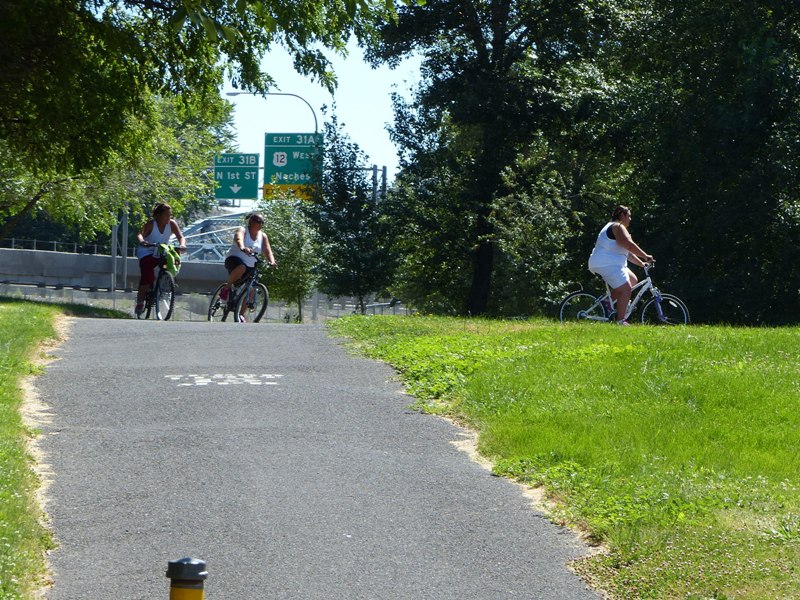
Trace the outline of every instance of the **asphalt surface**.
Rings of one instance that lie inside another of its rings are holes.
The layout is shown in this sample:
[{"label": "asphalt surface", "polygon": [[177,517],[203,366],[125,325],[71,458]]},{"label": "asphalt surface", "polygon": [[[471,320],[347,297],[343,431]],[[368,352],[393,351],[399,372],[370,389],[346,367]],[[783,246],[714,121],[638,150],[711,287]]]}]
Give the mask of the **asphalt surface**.
[{"label": "asphalt surface", "polygon": [[555,526],[534,510],[517,485],[495,477],[454,446],[466,433],[444,420],[414,412],[387,365],[353,356],[321,326],[72,319],[67,341],[52,353],[57,358],[34,383],[49,414],[39,445],[53,474],[46,505],[59,547],[50,556],[54,583],[45,596],[51,600],[148,599],[168,598],[170,581],[164,576],[168,561],[190,556],[206,561],[206,600],[285,599],[498,599],[503,598],[598,599],[567,567],[567,562],[588,552],[570,532]]}]

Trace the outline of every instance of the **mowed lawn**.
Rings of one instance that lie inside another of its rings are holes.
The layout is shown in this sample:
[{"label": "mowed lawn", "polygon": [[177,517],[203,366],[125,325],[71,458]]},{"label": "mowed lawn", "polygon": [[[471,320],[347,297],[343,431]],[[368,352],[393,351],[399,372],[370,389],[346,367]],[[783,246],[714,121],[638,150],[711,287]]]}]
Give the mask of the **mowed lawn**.
[{"label": "mowed lawn", "polygon": [[35,597],[38,589],[48,580],[44,553],[55,545],[46,526],[46,519],[36,499],[39,481],[34,469],[34,459],[31,455],[29,442],[37,433],[23,422],[21,415],[23,396],[22,381],[26,377],[43,373],[40,351],[43,343],[57,339],[55,324],[57,317],[64,315],[109,316],[124,316],[120,313],[86,306],[61,306],[0,297],[0,597],[4,600]]},{"label": "mowed lawn", "polygon": [[561,324],[550,321],[506,321],[425,317],[351,317],[331,322],[332,332],[351,338],[364,353],[392,364],[421,408],[450,416],[479,432],[479,451],[493,461],[495,473],[543,488],[552,520],[573,527],[605,551],[576,562],[572,567],[595,587],[615,598],[799,598],[800,590],[800,328],[744,328],[697,326],[666,328],[642,326],[618,328],[605,324]]}]

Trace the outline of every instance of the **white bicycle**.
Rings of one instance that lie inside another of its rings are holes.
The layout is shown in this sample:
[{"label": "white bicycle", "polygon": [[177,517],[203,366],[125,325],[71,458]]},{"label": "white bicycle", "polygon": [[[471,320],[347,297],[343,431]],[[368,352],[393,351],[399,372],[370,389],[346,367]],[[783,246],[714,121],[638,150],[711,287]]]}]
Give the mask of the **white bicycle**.
[{"label": "white bicycle", "polygon": [[[689,312],[684,302],[674,295],[661,293],[653,283],[649,272],[654,266],[651,264],[644,267],[646,277],[633,287],[631,300],[625,314],[626,321],[635,312],[644,295],[649,292],[651,297],[644,305],[641,312],[641,320],[642,324],[667,325],[684,325],[690,322]],[[571,293],[560,303],[559,316],[561,322],[574,321],[589,321],[606,322],[613,321],[616,313],[615,302],[611,297],[611,291],[606,283],[606,294],[597,296],[581,290]]]}]

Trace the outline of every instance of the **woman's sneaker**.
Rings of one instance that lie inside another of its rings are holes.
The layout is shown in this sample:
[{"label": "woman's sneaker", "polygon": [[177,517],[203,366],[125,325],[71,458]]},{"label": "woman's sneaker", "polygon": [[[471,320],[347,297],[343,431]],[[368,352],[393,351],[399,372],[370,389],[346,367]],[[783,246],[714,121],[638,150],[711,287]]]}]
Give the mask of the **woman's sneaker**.
[{"label": "woman's sneaker", "polygon": [[621,319],[623,320],[616,321],[617,326],[618,325],[624,326],[628,326],[632,325],[625,319]]}]

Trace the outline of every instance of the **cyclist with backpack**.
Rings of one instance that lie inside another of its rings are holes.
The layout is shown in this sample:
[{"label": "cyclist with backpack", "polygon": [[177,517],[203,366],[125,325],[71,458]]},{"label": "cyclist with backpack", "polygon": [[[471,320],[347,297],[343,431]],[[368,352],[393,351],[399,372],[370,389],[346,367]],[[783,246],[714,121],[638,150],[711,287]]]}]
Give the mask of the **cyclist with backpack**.
[{"label": "cyclist with backpack", "polygon": [[186,241],[177,223],[172,217],[172,210],[170,205],[165,203],[158,203],[153,207],[152,216],[143,226],[137,236],[138,246],[136,251],[141,273],[137,296],[135,311],[138,316],[144,310],[144,299],[155,280],[155,269],[159,264],[159,258],[156,254],[159,244],[167,244],[173,235],[177,238],[179,245],[179,251],[184,251],[186,247]]}]

